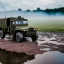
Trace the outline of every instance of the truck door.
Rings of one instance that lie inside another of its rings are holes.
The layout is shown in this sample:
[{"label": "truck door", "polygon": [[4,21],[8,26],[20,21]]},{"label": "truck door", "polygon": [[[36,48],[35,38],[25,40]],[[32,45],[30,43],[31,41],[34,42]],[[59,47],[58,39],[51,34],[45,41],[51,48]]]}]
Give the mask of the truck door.
[{"label": "truck door", "polygon": [[14,33],[15,27],[16,26],[12,23],[15,21],[11,21],[10,18],[7,18],[7,27],[9,27],[9,33]]},{"label": "truck door", "polygon": [[14,33],[15,29],[15,26],[14,21],[10,21],[10,33]]},{"label": "truck door", "polygon": [[10,27],[10,18],[7,18],[7,27]]}]

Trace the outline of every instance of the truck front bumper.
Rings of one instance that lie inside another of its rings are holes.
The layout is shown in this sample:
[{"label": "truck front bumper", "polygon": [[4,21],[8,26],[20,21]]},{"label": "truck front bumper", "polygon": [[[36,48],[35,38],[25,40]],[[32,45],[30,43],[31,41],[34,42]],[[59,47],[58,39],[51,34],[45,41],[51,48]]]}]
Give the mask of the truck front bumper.
[{"label": "truck front bumper", "polygon": [[36,35],[36,32],[27,32],[27,36],[29,37],[33,35]]}]

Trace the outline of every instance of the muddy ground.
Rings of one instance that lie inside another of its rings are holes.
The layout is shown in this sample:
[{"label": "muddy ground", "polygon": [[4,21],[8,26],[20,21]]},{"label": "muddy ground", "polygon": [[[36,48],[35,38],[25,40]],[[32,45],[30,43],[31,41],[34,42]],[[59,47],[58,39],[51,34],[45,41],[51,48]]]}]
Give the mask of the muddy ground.
[{"label": "muddy ground", "polygon": [[38,37],[37,41],[33,42],[32,42],[31,38],[26,38],[27,41],[21,42],[19,43],[15,41],[12,41],[12,36],[5,35],[7,36],[3,39],[0,39],[0,49],[6,51],[14,52],[19,53],[25,53],[29,55],[32,55],[41,54],[45,52],[52,51],[59,51],[64,53],[64,33],[60,32],[62,33],[55,33],[51,32],[53,33],[49,32],[38,32]]}]

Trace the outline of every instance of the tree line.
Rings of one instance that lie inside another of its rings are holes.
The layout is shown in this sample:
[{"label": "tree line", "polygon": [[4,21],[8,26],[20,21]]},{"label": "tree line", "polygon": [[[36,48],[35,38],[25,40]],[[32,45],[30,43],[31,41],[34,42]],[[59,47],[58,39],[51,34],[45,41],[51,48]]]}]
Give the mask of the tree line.
[{"label": "tree line", "polygon": [[[50,9],[43,10],[39,8],[37,8],[37,9],[32,11],[28,9],[29,10],[24,11],[27,12],[41,12],[52,13],[59,13],[57,12],[62,13],[64,13],[64,7],[60,7],[62,8],[58,8]],[[18,9],[18,11],[22,11],[22,9]]]}]

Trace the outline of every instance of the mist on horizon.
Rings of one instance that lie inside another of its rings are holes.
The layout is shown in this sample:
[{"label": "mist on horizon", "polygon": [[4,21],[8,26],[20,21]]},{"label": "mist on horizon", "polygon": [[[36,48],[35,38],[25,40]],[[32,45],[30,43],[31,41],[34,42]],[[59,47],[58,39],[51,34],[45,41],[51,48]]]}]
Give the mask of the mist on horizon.
[{"label": "mist on horizon", "polygon": [[25,18],[28,19],[28,26],[32,27],[30,26],[40,29],[50,29],[51,27],[51,29],[55,28],[56,30],[56,28],[60,29],[58,28],[63,29],[64,25],[64,15],[63,15],[59,13],[57,13],[53,15],[54,14],[51,15],[46,13],[40,12],[28,12],[14,11],[6,11],[4,12],[0,12],[0,18],[4,18],[7,17],[5,18],[12,17],[16,17],[20,16]]}]

